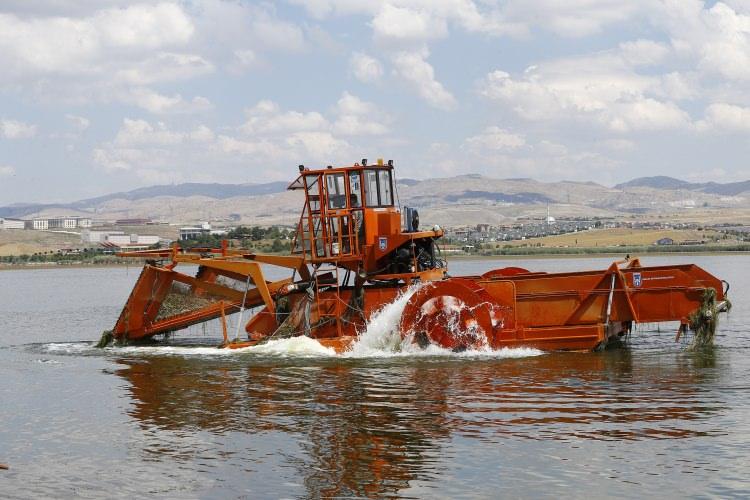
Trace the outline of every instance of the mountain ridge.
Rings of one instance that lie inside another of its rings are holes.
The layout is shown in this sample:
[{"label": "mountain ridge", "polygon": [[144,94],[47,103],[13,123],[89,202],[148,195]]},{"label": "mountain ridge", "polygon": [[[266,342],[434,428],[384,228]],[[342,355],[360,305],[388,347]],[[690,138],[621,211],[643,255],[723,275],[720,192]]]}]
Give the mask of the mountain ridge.
[{"label": "mountain ridge", "polygon": [[[591,182],[568,181],[546,182],[526,178],[500,179],[473,174],[450,177],[423,179],[397,179],[399,202],[404,205],[419,208],[424,220],[440,224],[507,223],[520,217],[545,217],[548,205],[555,217],[610,217],[672,213],[694,209],[750,209],[750,181],[731,183],[692,183],[665,176],[643,177],[610,187]],[[0,217],[25,218],[38,216],[79,215],[105,220],[129,218],[146,218],[177,223],[205,220],[238,220],[244,224],[294,224],[298,219],[302,201],[300,192],[286,192],[287,182],[272,182],[260,184],[191,183],[151,186],[62,204],[22,203],[0,207]]]},{"label": "mountain ridge", "polygon": [[667,176],[653,176],[651,177],[641,177],[613,186],[614,189],[624,189],[642,187],[646,187],[654,189],[668,190],[681,189],[691,191],[697,191],[712,194],[731,196],[735,196],[741,193],[750,191],[750,180],[726,183],[711,182],[701,183],[694,183]]}]

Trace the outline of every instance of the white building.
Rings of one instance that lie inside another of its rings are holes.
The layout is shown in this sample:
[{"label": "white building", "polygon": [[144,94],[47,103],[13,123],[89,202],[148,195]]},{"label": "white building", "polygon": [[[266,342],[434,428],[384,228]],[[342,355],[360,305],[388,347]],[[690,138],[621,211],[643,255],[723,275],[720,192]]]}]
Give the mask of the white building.
[{"label": "white building", "polygon": [[200,238],[200,237],[209,235],[216,236],[221,236],[225,235],[229,232],[224,229],[212,229],[210,223],[204,222],[199,226],[181,227],[179,230],[179,240],[182,241]]},{"label": "white building", "polygon": [[0,229],[4,230],[13,229],[25,229],[25,222],[22,220],[16,219],[0,218]]},{"label": "white building", "polygon": [[94,230],[86,229],[81,232],[81,241],[84,243],[103,243],[109,235],[122,235],[126,234],[122,231],[100,231]]},{"label": "white building", "polygon": [[179,230],[179,240],[182,241],[200,238],[203,234],[208,234],[209,231],[205,231],[200,227],[181,227]]},{"label": "white building", "polygon": [[101,244],[105,252],[135,251],[147,249],[160,242],[160,237],[153,235],[142,235],[132,234],[128,235],[122,234],[110,234],[105,237]]},{"label": "white building", "polygon": [[88,228],[92,227],[92,220],[86,217],[72,216],[59,216],[61,217],[41,218],[36,218],[32,219],[31,227],[36,230],[64,229]]},{"label": "white building", "polygon": [[132,245],[145,246],[150,246],[159,242],[159,236],[131,234],[130,235],[118,234],[120,235],[108,234],[105,239],[104,242],[120,247],[124,247]]}]

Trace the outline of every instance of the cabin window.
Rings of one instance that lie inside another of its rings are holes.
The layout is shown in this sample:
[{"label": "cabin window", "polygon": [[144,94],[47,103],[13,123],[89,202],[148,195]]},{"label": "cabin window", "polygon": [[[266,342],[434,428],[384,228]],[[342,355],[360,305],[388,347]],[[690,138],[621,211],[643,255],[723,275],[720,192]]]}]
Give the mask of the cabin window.
[{"label": "cabin window", "polygon": [[365,177],[366,181],[365,185],[366,193],[366,202],[367,206],[372,207],[376,207],[380,205],[379,201],[378,190],[377,171],[373,170],[365,170]]},{"label": "cabin window", "polygon": [[360,176],[359,172],[350,172],[349,177],[350,206],[353,208],[359,208],[362,206],[361,191],[361,185]]},{"label": "cabin window", "polygon": [[385,206],[393,206],[393,200],[391,182],[391,174],[390,170],[378,170],[378,175],[380,198],[380,205]]},{"label": "cabin window", "polygon": [[336,174],[330,174],[326,175],[326,179],[328,198],[328,209],[341,209],[346,207],[345,177],[343,173],[338,173]]},{"label": "cabin window", "polygon": [[306,175],[305,178],[305,182],[310,211],[315,213],[320,211],[320,196],[319,175]]},{"label": "cabin window", "polygon": [[372,207],[376,207],[393,206],[393,199],[391,177],[391,173],[390,169],[373,169],[369,170],[365,170],[365,178],[366,200],[367,206]]}]

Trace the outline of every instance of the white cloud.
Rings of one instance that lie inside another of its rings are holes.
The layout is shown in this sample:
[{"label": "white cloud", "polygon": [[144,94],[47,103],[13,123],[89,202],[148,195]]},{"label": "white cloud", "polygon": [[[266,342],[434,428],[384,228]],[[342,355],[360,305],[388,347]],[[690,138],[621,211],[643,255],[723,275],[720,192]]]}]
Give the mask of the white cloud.
[{"label": "white cloud", "polygon": [[214,67],[212,63],[201,56],[193,54],[162,52],[150,57],[146,57],[140,60],[135,64],[130,64],[114,73],[115,82],[128,85],[146,85],[155,83],[188,80],[200,76],[206,75],[214,71]]},{"label": "white cloud", "polygon": [[696,126],[701,130],[733,131],[740,132],[750,132],[750,107],[746,107],[722,103],[714,103],[707,107],[705,113],[705,119],[699,122]]},{"label": "white cloud", "polygon": [[2,119],[0,122],[0,138],[11,139],[21,139],[35,137],[37,129],[36,125],[29,124],[19,121],[7,119]]},{"label": "white cloud", "polygon": [[366,83],[370,83],[374,81],[378,81],[383,75],[383,68],[380,61],[364,53],[358,52],[354,52],[350,58],[350,67],[353,75],[359,80]]},{"label": "white cloud", "polygon": [[162,2],[154,5],[140,4],[118,9],[107,9],[100,11],[91,18],[90,24],[94,26],[103,44],[121,48],[135,47],[140,48],[153,49],[172,44],[182,44],[188,41],[194,33],[194,27],[192,21],[178,4]]},{"label": "white cloud", "polygon": [[510,132],[497,126],[489,126],[483,130],[481,134],[467,138],[464,142],[464,146],[470,150],[475,151],[488,151],[513,150],[524,146],[526,142],[523,136],[516,134]]},{"label": "white cloud", "polygon": [[670,46],[649,40],[639,39],[639,40],[624,42],[619,45],[620,51],[624,60],[635,66],[642,65],[655,65],[664,61],[671,52]]},{"label": "white cloud", "polygon": [[71,125],[75,129],[80,132],[84,131],[89,128],[90,124],[90,120],[84,117],[71,114],[66,114],[65,117]]},{"label": "white cloud", "polygon": [[708,9],[703,2],[676,0],[665,0],[659,11],[657,22],[667,30],[678,53],[694,62],[698,68],[707,73],[742,82],[750,81],[750,14],[739,12],[725,3],[718,2]]},{"label": "white cloud", "polygon": [[92,162],[106,172],[128,171],[142,179],[147,179],[139,172],[148,172],[148,179],[158,179],[160,174],[167,173],[173,178],[176,164],[185,178],[195,178],[195,165],[229,166],[234,165],[262,165],[267,168],[301,161],[324,164],[350,161],[353,148],[343,136],[382,134],[387,131],[383,122],[387,117],[378,111],[374,105],[344,92],[332,110],[333,123],[318,111],[303,112],[292,110],[282,110],[278,104],[269,100],[262,100],[246,111],[246,122],[236,128],[237,134],[226,133],[218,134],[203,124],[193,128],[169,126],[166,122],[126,118],[113,140],[99,145],[92,153]]},{"label": "white cloud", "polygon": [[146,145],[173,145],[181,142],[185,139],[185,134],[170,131],[163,122],[158,122],[154,125],[144,120],[138,119],[132,119],[124,118],[122,126],[115,137],[114,144],[121,146]]},{"label": "white cloud", "polygon": [[5,165],[0,165],[0,177],[10,177],[15,175],[15,170],[13,167]]},{"label": "white cloud", "polygon": [[186,43],[193,35],[193,25],[189,18],[177,4],[160,3],[151,5],[143,4],[117,9],[104,9],[86,17],[47,17],[23,18],[10,14],[0,14],[0,58],[7,78],[23,78],[35,75],[97,73],[101,64],[112,63],[108,56],[118,53],[136,52],[140,54]]},{"label": "white cloud", "polygon": [[534,2],[530,2],[523,0],[510,0],[504,4],[503,12],[508,21],[524,25],[529,29],[533,28],[547,30],[562,36],[571,37],[580,37],[589,36],[600,33],[607,27],[628,21],[639,15],[646,16],[654,7],[654,2],[650,0],[632,0],[625,2],[618,0],[569,0],[565,1],[553,0],[538,0]]},{"label": "white cloud", "polygon": [[446,22],[444,18],[435,16],[428,10],[399,7],[386,2],[372,21],[372,26],[375,37],[381,39],[389,39],[401,41],[423,41],[431,39],[445,37],[448,31]]},{"label": "white cloud", "polygon": [[449,110],[455,108],[457,103],[454,97],[440,82],[435,79],[434,69],[426,60],[429,54],[427,49],[413,51],[401,51],[393,56],[394,73],[405,81],[416,91],[418,95],[430,105],[438,109]]},{"label": "white cloud", "polygon": [[605,119],[612,130],[620,132],[626,132],[634,130],[659,130],[684,128],[692,124],[689,115],[672,102],[662,102],[649,98],[638,98],[631,101],[616,103],[610,108],[608,115]]},{"label": "white cloud", "polygon": [[92,160],[94,164],[101,167],[107,172],[125,171],[132,169],[132,163],[139,160],[143,157],[143,152],[139,150],[125,149],[95,148],[92,152]]},{"label": "white cloud", "polygon": [[172,96],[166,96],[144,87],[135,87],[123,93],[120,99],[124,102],[133,104],[154,114],[177,113],[191,113],[205,111],[212,109],[213,107],[209,100],[201,96],[196,96],[190,101],[185,100],[179,93]]},{"label": "white cloud", "polygon": [[296,25],[292,23],[280,20],[273,16],[266,10],[254,11],[253,19],[251,23],[250,29],[254,37],[259,43],[268,48],[294,52],[306,50],[306,41],[303,31]]},{"label": "white cloud", "polygon": [[276,51],[297,52],[308,50],[308,41],[303,30],[297,24],[279,18],[273,5],[269,3],[260,5],[220,0],[203,0],[199,2],[164,1],[135,3],[116,0],[89,1],[43,0],[46,7],[34,8],[11,0],[0,5],[0,91],[9,90],[30,94],[35,101],[83,104],[118,102],[139,107],[153,113],[189,113],[210,109],[211,105],[205,97],[182,97],[176,88],[164,88],[169,85],[212,75],[220,68],[238,75],[253,67],[268,65],[266,54]]},{"label": "white cloud", "polygon": [[506,15],[507,7],[490,1],[475,2],[470,0],[366,0],[355,1],[346,0],[289,0],[302,5],[315,17],[321,19],[332,16],[364,15],[370,17],[375,36],[381,41],[421,41],[445,36],[449,22],[468,31],[498,36],[522,36],[527,34],[529,30],[526,20],[518,21],[510,18]]},{"label": "white cloud", "polygon": [[390,118],[385,113],[379,112],[374,104],[364,101],[355,96],[345,91],[337,103],[336,110],[338,117],[333,125],[333,129],[335,133],[347,136],[366,135],[379,135],[386,134],[389,129]]},{"label": "white cloud", "polygon": [[258,55],[252,49],[246,48],[244,49],[238,49],[234,51],[234,61],[230,64],[229,69],[234,73],[241,73],[249,68],[254,67],[258,62]]},{"label": "white cloud", "polygon": [[614,131],[654,130],[686,127],[690,125],[690,116],[671,101],[669,91],[682,86],[679,98],[688,95],[687,84],[673,75],[665,78],[637,73],[626,59],[617,53],[602,53],[591,56],[553,60],[527,68],[519,78],[513,78],[510,74],[499,70],[489,73],[480,86],[479,93],[485,97],[509,107],[523,118],[532,121],[554,120],[559,121],[596,121]]},{"label": "white cloud", "polygon": [[191,141],[198,143],[209,143],[215,140],[215,135],[212,130],[208,127],[204,125],[200,125],[190,132],[188,136]]},{"label": "white cloud", "polygon": [[577,179],[590,180],[592,170],[600,173],[611,169],[616,166],[617,162],[599,153],[591,151],[570,151],[566,145],[546,140],[534,141],[496,126],[490,126],[477,135],[466,138],[461,145],[460,154],[445,145],[433,146],[429,160],[445,167],[445,174],[454,175],[459,172],[466,172],[465,164],[472,165],[470,172],[488,174],[494,177],[529,177],[546,180],[561,179]]},{"label": "white cloud", "polygon": [[264,99],[251,109],[246,110],[247,120],[240,128],[243,133],[249,135],[261,133],[262,134],[285,133],[304,131],[313,131],[330,128],[328,121],[318,112],[305,112],[290,111],[282,112],[275,102]]},{"label": "white cloud", "polygon": [[293,134],[286,139],[286,144],[291,147],[297,149],[301,149],[307,153],[307,157],[314,161],[330,161],[341,160],[346,157],[349,152],[350,148],[349,144],[345,141],[337,138],[328,132],[311,132],[300,132]]}]

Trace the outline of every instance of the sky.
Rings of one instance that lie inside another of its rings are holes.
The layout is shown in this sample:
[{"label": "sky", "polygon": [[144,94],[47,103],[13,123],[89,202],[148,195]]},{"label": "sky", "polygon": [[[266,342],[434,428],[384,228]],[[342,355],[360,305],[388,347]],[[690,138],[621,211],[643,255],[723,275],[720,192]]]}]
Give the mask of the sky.
[{"label": "sky", "polygon": [[611,185],[640,176],[667,175],[687,180],[727,182],[750,179],[750,0],[711,2],[693,0],[291,0],[275,2],[212,0],[137,2],[113,0],[1,0],[0,5],[0,205],[24,202],[65,202],[149,185],[188,182],[242,183],[292,180],[300,163],[310,167],[351,164],[363,158],[394,160],[399,178],[430,178],[474,173],[499,178],[588,181]]}]

